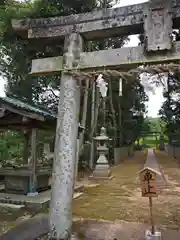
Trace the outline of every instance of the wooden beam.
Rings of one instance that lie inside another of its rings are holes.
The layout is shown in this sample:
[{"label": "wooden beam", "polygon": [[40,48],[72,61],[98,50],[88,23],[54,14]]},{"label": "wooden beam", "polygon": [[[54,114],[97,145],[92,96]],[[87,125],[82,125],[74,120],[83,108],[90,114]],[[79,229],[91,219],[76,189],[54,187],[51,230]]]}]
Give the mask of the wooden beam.
[{"label": "wooden beam", "polygon": [[[82,70],[97,70],[106,68],[111,69],[118,69],[123,68],[127,70],[128,69],[134,68],[140,65],[147,64],[158,64],[164,62],[172,62],[180,60],[180,42],[175,42],[174,45],[173,51],[169,51],[165,53],[160,53],[148,55],[144,55],[144,46],[132,47],[113,49],[99,51],[89,52],[82,52],[80,55],[80,60],[77,69]],[[38,74],[42,75],[42,73],[54,73],[63,70],[63,58],[61,55],[60,57],[41,59],[32,60],[32,65],[31,74],[35,75]]]},{"label": "wooden beam", "polygon": [[[117,36],[121,35],[136,34],[143,32],[143,23],[144,15],[143,11],[147,3],[141,3],[143,4],[138,4],[124,7],[107,9],[100,10],[82,14],[72,15],[62,17],[46,18],[34,19],[12,20],[12,25],[15,30],[21,35],[25,38],[51,38],[62,37],[75,31],[80,33],[87,39],[91,40],[101,38]],[[178,4],[178,0],[173,1],[173,8],[174,28],[180,28],[180,7]]]}]

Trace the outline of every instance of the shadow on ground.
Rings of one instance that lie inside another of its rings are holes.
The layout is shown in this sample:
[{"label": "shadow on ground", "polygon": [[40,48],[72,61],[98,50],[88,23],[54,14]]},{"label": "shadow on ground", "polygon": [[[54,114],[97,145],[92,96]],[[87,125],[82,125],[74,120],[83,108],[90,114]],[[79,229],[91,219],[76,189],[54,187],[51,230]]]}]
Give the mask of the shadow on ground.
[{"label": "shadow on ground", "polygon": [[[145,231],[148,227],[143,224],[122,222],[118,221],[114,222],[93,220],[78,220],[73,223],[73,240],[144,240]],[[25,222],[13,229],[12,229],[5,235],[0,238],[2,240],[48,240],[48,235],[47,235],[49,227],[48,220],[48,215],[39,215]],[[180,232],[171,230],[162,230],[162,234],[163,240],[170,240],[168,239],[179,240],[180,238]]]}]

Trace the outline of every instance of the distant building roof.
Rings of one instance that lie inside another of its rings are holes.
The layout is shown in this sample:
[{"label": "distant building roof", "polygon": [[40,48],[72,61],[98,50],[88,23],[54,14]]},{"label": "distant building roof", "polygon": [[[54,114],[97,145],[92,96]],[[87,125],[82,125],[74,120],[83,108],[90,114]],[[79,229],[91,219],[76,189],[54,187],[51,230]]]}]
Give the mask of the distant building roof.
[{"label": "distant building roof", "polygon": [[57,117],[56,113],[53,112],[48,110],[45,110],[39,107],[30,105],[31,104],[24,103],[24,102],[20,100],[15,98],[5,97],[0,97],[0,104],[8,106],[10,106],[19,110],[25,111],[33,114],[33,113],[46,118],[50,118],[55,120]]}]

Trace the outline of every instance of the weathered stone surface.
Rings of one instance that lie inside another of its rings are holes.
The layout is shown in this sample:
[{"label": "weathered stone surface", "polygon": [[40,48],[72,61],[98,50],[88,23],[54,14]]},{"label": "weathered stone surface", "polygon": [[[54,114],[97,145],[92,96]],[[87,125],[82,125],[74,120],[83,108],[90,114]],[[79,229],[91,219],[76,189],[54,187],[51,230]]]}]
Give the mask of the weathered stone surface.
[{"label": "weathered stone surface", "polygon": [[172,36],[171,38],[172,32],[172,24],[173,26],[172,18],[172,14],[171,1],[163,0],[160,1],[151,1],[145,6],[144,13],[145,18],[144,19],[144,28],[146,40],[146,49],[147,51],[151,51],[168,50],[172,48]]},{"label": "weathered stone surface", "polygon": [[180,59],[180,42],[178,42],[174,44],[174,48],[173,52],[168,52],[165,54],[159,54],[159,53],[151,55],[145,55],[144,52],[144,46],[133,47],[117,49],[112,49],[92,52],[86,53],[85,52],[81,53],[81,57],[80,59],[79,66],[77,66],[81,69],[87,69],[85,68],[94,69],[107,67],[110,68],[115,68],[113,67],[120,68],[127,67],[129,68],[146,63],[150,63],[157,64],[163,61],[164,62],[169,62],[173,61],[178,60]]},{"label": "weathered stone surface", "polygon": [[[164,62],[171,62],[175,61],[180,60],[180,42],[176,42],[174,45],[174,50],[165,54],[159,54],[149,55],[144,55],[144,46],[133,47],[125,48],[112,49],[99,51],[89,52],[84,52],[80,53],[80,60],[76,68],[77,69],[85,70],[89,68],[89,70],[98,69],[104,69],[104,67],[111,69],[114,68],[122,68],[129,69],[145,63],[149,63],[158,64],[163,61]],[[58,57],[50,58],[34,60],[32,62],[32,69],[31,74],[37,74],[57,72],[61,70],[63,65],[63,57],[62,56]],[[65,69],[70,69],[67,65]]]},{"label": "weathered stone surface", "polygon": [[107,9],[100,10],[96,10],[91,12],[79,14],[60,17],[44,18],[36,19],[32,19],[12,20],[12,24],[14,29],[19,30],[25,30],[33,28],[46,28],[50,27],[68,25],[72,25],[81,23],[92,22],[102,20],[107,21],[110,19],[121,17],[125,17],[129,15],[136,15],[140,13],[142,14],[142,11],[145,4],[135,4],[137,5],[133,5],[124,7]]},{"label": "weathered stone surface", "polygon": [[[8,193],[16,193],[27,194],[29,191],[29,185],[30,177],[32,173],[32,170],[29,168],[24,167],[17,169],[5,168],[1,168],[0,171],[0,176],[6,176],[4,177],[5,185],[5,192]],[[37,188],[38,190],[43,189],[48,189],[48,180],[51,174],[51,169],[49,168],[45,168],[41,166],[39,170],[39,168],[36,168],[37,182]]]},{"label": "weathered stone surface", "polygon": [[45,74],[51,72],[56,72],[54,71],[60,72],[63,68],[63,57],[61,56],[57,57],[49,58],[37,59],[32,60],[32,66],[30,74],[37,74],[35,73],[41,74]]},{"label": "weathered stone surface", "polygon": [[68,25],[60,25],[47,28],[48,27],[40,28],[32,28],[28,30],[28,38],[50,38],[54,37],[65,36],[74,32],[82,33],[85,38],[89,39],[89,40],[102,38],[122,35],[126,33],[127,30],[133,34],[137,34],[141,32],[142,32],[142,24],[143,26],[142,18],[142,14],[138,14],[136,15],[131,15],[126,17],[122,16],[105,20],[87,21],[87,22]]},{"label": "weathered stone surface", "polygon": [[[80,94],[79,87],[75,79],[63,72],[60,87],[60,97],[58,109],[58,114],[56,132],[56,136],[53,166],[52,193],[51,197],[50,212],[50,217],[51,235],[52,239],[67,239],[70,234],[72,223],[72,199],[73,193],[74,177],[76,154],[76,147],[78,131],[78,118],[77,113],[79,112]],[[64,63],[66,67],[71,68],[75,68],[80,56],[80,52],[82,49],[82,39],[80,35],[74,33],[66,37],[65,44],[64,48],[66,53],[64,56]]]},{"label": "weathered stone surface", "polygon": [[[64,36],[73,32],[78,32],[83,34],[89,40],[98,38],[111,37],[117,35],[130,33],[133,34],[143,32],[143,22],[144,16],[143,11],[147,3],[143,3],[124,7],[95,11],[83,14],[71,15],[63,17],[59,17],[40,19],[33,19],[13,20],[12,23],[13,28],[21,35],[27,38],[27,30],[28,32],[28,38],[36,38],[51,37]],[[177,0],[173,1],[173,8],[174,28],[180,28],[180,7],[177,2]]]}]

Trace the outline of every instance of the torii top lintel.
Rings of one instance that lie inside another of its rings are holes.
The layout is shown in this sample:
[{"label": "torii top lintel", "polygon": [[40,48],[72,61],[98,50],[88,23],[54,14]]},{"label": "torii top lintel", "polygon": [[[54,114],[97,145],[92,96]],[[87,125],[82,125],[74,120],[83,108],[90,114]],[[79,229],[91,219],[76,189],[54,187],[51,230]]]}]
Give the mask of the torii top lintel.
[{"label": "torii top lintel", "polygon": [[159,3],[167,4],[172,6],[172,10],[173,28],[180,28],[180,4],[178,0],[171,1],[163,0],[155,0],[146,3],[138,4],[124,7],[107,9],[97,10],[92,12],[80,14],[61,17],[42,18],[38,19],[32,19],[12,20],[12,25],[18,34],[25,38],[52,38],[63,37],[73,32],[78,32],[83,35],[86,39],[91,40],[101,38],[111,37],[115,36],[131,34],[139,34],[144,32],[143,27],[147,10],[147,8],[151,7],[151,4],[159,6]]},{"label": "torii top lintel", "polygon": [[[145,37],[144,42],[141,46],[135,47],[112,49],[90,52],[81,52],[76,56],[75,69],[81,70],[100,69],[108,68],[112,69],[116,68],[120,69],[128,67],[129,68],[144,64],[178,62],[180,61],[180,41],[173,44],[172,37],[173,28],[180,28],[180,4],[179,0],[170,1],[168,0],[153,0],[142,4],[138,4],[130,6],[111,9],[104,9],[83,14],[73,15],[63,17],[59,17],[40,19],[13,20],[12,23],[13,27],[17,32],[18,34],[27,39],[38,39],[43,42],[43,38],[52,40],[62,38],[68,35],[71,37],[75,36],[79,39],[83,40],[79,34],[89,40],[117,36],[137,34],[143,33]],[[68,49],[69,52],[65,52],[63,56],[56,56],[52,58],[36,59],[32,61],[32,65],[31,74],[43,74],[55,72],[59,72],[62,70],[73,70],[73,68],[64,63],[69,59],[75,59],[74,48],[79,51],[79,47],[76,43],[74,44],[67,43],[71,45]]]}]

